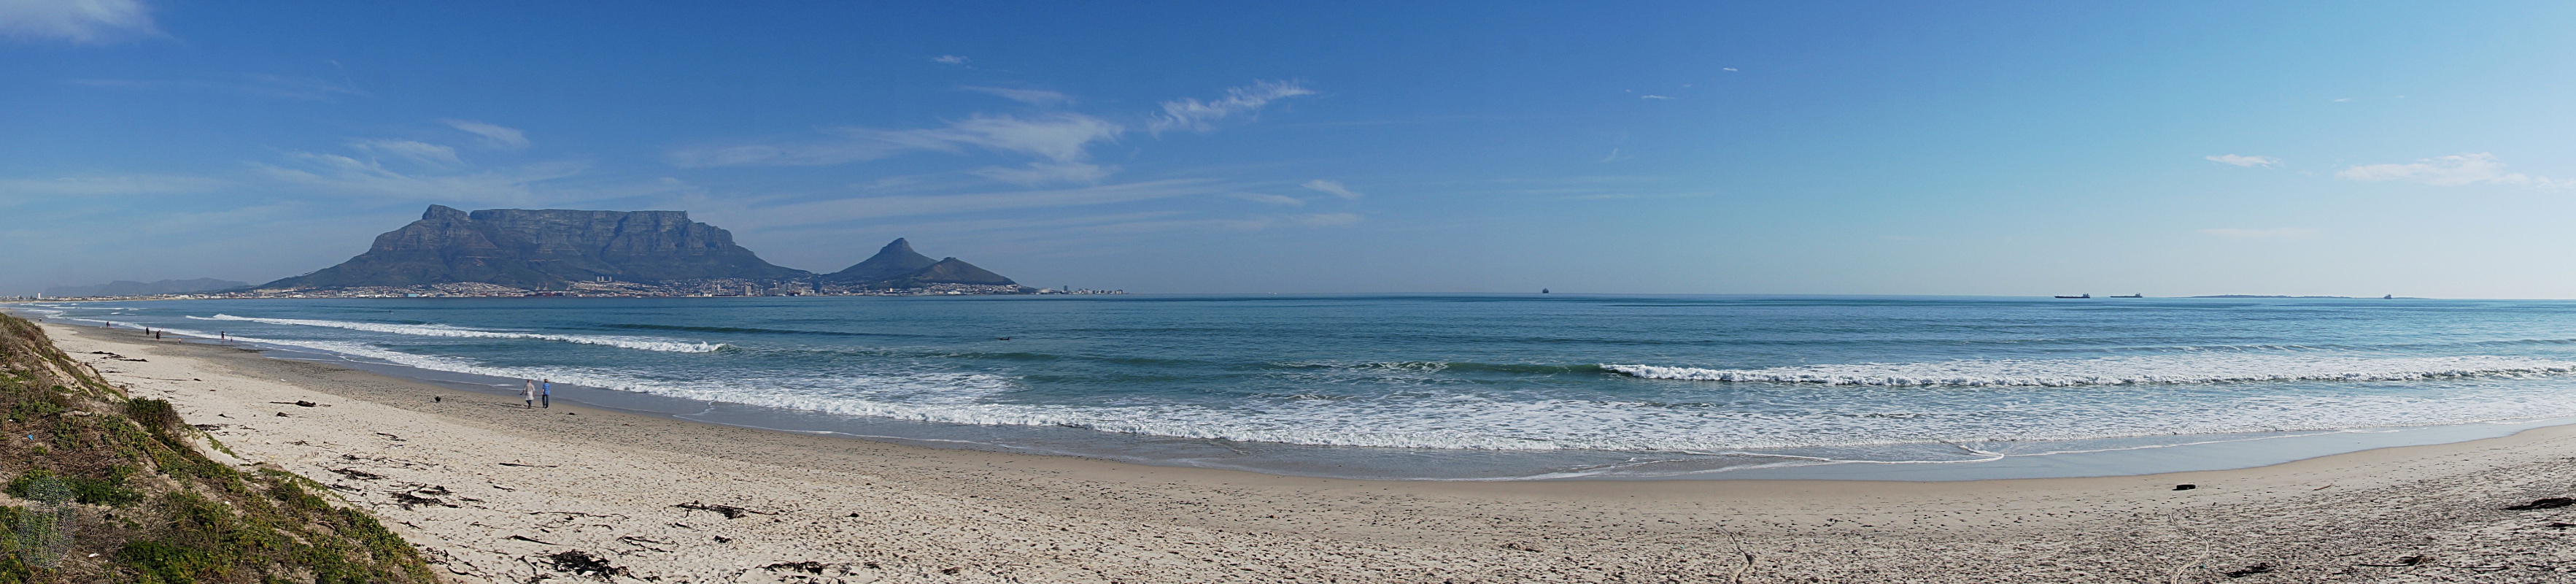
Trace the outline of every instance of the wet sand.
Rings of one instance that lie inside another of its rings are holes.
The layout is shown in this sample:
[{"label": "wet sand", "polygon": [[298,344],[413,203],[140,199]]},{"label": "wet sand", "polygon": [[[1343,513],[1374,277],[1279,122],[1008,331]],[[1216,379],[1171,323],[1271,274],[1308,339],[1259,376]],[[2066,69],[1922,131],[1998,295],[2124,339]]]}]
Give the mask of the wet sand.
[{"label": "wet sand", "polygon": [[[2542,498],[2576,496],[2576,426],[2542,427],[2504,438],[2348,453],[2250,469],[2120,477],[1965,481],[1733,480],[1502,482],[1353,481],[910,446],[695,423],[564,404],[531,411],[509,396],[466,392],[324,364],[270,359],[233,347],[144,340],[134,331],[47,326],[56,341],[141,397],[166,397],[248,464],[273,464],[312,478],[379,514],[460,580],[526,582],[538,577],[670,582],[807,581],[872,582],[2377,582],[2554,582],[2576,580],[2576,507],[2506,510]],[[577,560],[584,554],[604,559],[608,573]]]}]

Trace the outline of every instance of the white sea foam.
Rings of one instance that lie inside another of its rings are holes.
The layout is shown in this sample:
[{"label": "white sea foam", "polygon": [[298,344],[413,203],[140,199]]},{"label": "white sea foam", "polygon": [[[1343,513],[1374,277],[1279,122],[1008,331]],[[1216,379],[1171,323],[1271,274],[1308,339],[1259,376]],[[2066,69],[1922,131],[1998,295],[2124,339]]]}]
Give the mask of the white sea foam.
[{"label": "white sea foam", "polygon": [[[357,342],[245,339],[254,342],[298,346],[432,370],[513,378],[548,378],[565,383],[680,398],[846,415],[961,424],[1068,427],[1141,435],[1309,445],[1520,451],[1582,450],[1717,453],[1783,448],[1859,448],[1861,453],[1896,445],[2039,441],[2413,426],[2522,419],[2576,414],[2576,397],[2555,384],[2488,383],[2442,395],[2410,396],[2327,391],[2295,392],[2182,391],[2121,384],[2058,400],[2020,387],[1993,384],[1899,397],[1868,387],[1830,393],[1788,386],[1732,403],[1682,405],[1629,401],[1512,398],[1463,392],[1433,391],[1339,400],[1287,400],[1246,408],[1171,403],[1116,406],[1002,403],[991,398],[1019,387],[1007,376],[939,371],[810,372],[788,375],[752,371],[674,378],[643,377],[630,371],[573,366],[529,367],[496,366],[461,357],[408,353]],[[2444,369],[2500,370],[2493,366]]]},{"label": "white sea foam", "polygon": [[1647,379],[1869,386],[2008,386],[2057,387],[2148,384],[2184,384],[2279,381],[2401,381],[2474,376],[2559,374],[2576,372],[2576,362],[2522,357],[2485,356],[2381,358],[2299,354],[2202,354],[2084,359],[1995,360],[1817,365],[1755,369],[1716,369],[1604,363],[1605,370]]},{"label": "white sea foam", "polygon": [[715,352],[724,345],[638,337],[548,334],[481,330],[441,325],[416,325],[319,320],[246,317],[218,314],[212,317],[187,316],[197,320],[241,321],[283,325],[326,327],[406,335],[444,337],[545,340],[653,351],[692,353]]}]

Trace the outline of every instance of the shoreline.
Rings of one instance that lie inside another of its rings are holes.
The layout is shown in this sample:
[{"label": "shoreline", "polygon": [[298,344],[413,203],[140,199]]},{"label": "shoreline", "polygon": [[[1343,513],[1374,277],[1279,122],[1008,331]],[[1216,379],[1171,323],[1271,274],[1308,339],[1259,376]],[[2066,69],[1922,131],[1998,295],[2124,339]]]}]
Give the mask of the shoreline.
[{"label": "shoreline", "polygon": [[[1835,445],[1674,454],[1640,464],[1635,457],[1659,454],[1612,451],[1504,451],[1289,444],[1231,441],[1040,426],[984,425],[869,417],[700,400],[558,383],[557,397],[623,413],[738,428],[935,448],[1085,458],[1116,463],[1239,471],[1350,480],[1443,481],[1879,480],[1932,482],[2004,479],[2105,477],[2246,469],[2382,448],[2446,444],[2506,436],[2533,428],[2576,423],[2576,417],[2464,422],[2439,425],[2119,437],[2018,442],[1894,444],[1883,447],[1911,450],[1923,460],[1848,458]],[[253,341],[276,358],[355,368],[418,383],[455,386],[494,395],[515,394],[513,379],[388,362],[291,344],[269,346]]]},{"label": "shoreline", "polygon": [[[2565,578],[2576,557],[2551,526],[2576,520],[2576,508],[2509,511],[2503,507],[2568,494],[2576,427],[2551,426],[2473,442],[2378,449],[2247,469],[2114,477],[1922,482],[1843,480],[1619,481],[1365,481],[925,447],[729,427],[570,405],[528,411],[507,400],[334,366],[274,359],[233,347],[141,340],[139,332],[47,326],[57,343],[142,397],[166,397],[246,461],[272,463],[316,480],[379,514],[459,579],[521,581],[550,572],[542,558],[574,549],[596,554],[634,575],[673,581],[775,581],[827,575],[846,582],[905,581],[1665,581],[1953,581],[2230,580],[2222,572],[2253,569],[2298,581],[2444,580],[2547,581]],[[146,361],[112,360],[101,349]]]}]

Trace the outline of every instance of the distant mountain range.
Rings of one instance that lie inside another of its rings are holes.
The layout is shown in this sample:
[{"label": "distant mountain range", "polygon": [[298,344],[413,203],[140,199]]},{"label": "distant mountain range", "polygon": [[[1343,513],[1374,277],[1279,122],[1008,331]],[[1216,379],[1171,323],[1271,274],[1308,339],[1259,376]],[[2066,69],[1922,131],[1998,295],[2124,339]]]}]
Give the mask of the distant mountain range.
[{"label": "distant mountain range", "polygon": [[683,211],[483,210],[468,212],[432,204],[418,221],[377,237],[369,251],[326,269],[261,285],[262,290],[419,286],[452,283],[482,283],[538,290],[562,289],[575,282],[607,280],[659,285],[722,280],[776,283],[790,281],[863,289],[913,288],[936,284],[1017,286],[1012,280],[955,258],[932,260],[914,251],[905,239],[895,239],[870,258],[840,272],[824,275],[770,264],[734,242],[729,231],[690,219]]},{"label": "distant mountain range", "polygon": [[164,280],[148,283],[122,280],[104,284],[85,286],[56,286],[45,289],[43,293],[47,296],[67,297],[108,296],[142,296],[172,294],[183,294],[242,288],[247,287],[249,283],[207,278],[187,280]]}]

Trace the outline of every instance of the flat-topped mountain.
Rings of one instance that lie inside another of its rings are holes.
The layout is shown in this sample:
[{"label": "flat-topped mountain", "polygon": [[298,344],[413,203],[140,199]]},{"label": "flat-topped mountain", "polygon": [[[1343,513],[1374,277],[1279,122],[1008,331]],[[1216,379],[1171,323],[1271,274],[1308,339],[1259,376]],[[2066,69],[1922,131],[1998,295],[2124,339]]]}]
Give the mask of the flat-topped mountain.
[{"label": "flat-topped mountain", "polygon": [[185,294],[248,287],[249,283],[209,278],[189,280],[162,280],[149,283],[120,280],[105,284],[86,286],[56,286],[45,289],[43,293],[48,296],[67,297],[106,296],[144,296],[168,294]]},{"label": "flat-topped mountain", "polygon": [[537,289],[559,289],[571,282],[610,278],[618,281],[650,283],[711,279],[782,280],[810,277],[810,272],[772,265],[734,242],[729,231],[691,220],[683,211],[479,210],[471,213],[433,204],[418,221],[378,236],[370,250],[334,267],[261,285],[262,290],[388,286],[396,287],[468,282]]},{"label": "flat-topped mountain", "polygon": [[873,256],[842,271],[822,276],[821,283],[879,289],[924,287],[934,284],[990,285],[998,286],[1017,285],[1013,280],[953,257],[935,261],[913,250],[906,239],[898,238],[883,247]]}]

